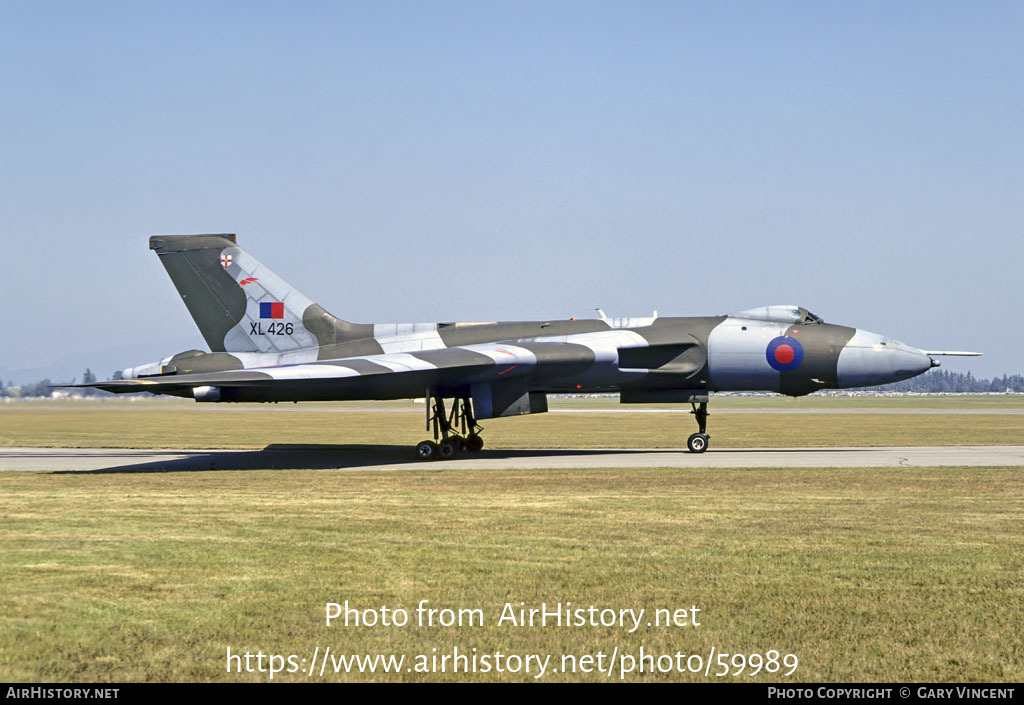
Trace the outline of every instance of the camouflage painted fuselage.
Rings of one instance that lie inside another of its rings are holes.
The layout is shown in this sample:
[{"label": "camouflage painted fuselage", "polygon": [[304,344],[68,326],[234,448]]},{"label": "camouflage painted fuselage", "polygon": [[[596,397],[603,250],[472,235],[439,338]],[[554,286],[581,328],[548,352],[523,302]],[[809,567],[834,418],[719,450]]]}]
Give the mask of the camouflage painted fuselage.
[{"label": "camouflage painted fuselage", "polygon": [[623,402],[706,401],[708,391],[771,391],[796,396],[823,389],[885,384],[918,375],[936,364],[926,353],[894,340],[850,327],[828,324],[799,306],[771,306],[727,316],[638,318],[477,323],[353,324],[330,315],[239,248],[231,235],[155,236],[151,242],[212,351],[188,351],[151,364],[123,370],[121,379],[95,385],[116,392],[146,391],[192,397],[202,401],[292,401],[413,398],[431,395],[472,399],[478,418],[545,411],[547,392],[620,392]]}]

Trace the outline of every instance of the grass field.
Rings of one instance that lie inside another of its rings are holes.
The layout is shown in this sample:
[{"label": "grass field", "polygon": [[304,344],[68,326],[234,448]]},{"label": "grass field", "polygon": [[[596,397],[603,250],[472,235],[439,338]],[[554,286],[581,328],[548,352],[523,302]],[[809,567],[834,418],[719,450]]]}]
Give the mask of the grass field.
[{"label": "grass field", "polygon": [[[143,400],[94,403],[28,403],[0,405],[0,446],[256,449],[273,444],[353,444],[412,445],[426,437],[423,405],[406,402],[290,405],[201,405],[188,401]],[[944,445],[1024,445],[1024,414],[869,414],[865,409],[948,409],[949,397],[919,398],[909,407],[891,404],[907,397],[881,398],[877,407],[865,407],[861,398],[814,398],[806,400],[761,397],[763,407],[748,407],[750,398],[730,398],[712,403],[709,429],[714,447],[778,447]],[[552,409],[586,409],[586,414],[552,413],[485,421],[485,438],[489,448],[680,448],[697,426],[688,414],[664,413],[614,413],[619,406],[615,399],[560,399],[552,403]],[[959,402],[964,409],[1017,410],[1020,399],[1013,397],[965,397]],[[766,413],[715,413],[765,407]],[[839,413],[816,414],[792,413],[820,408]],[[408,409],[408,413],[392,412],[387,409]]]},{"label": "grass field", "polygon": [[[755,395],[711,395],[712,408],[727,409],[835,409],[900,409],[913,408],[936,409],[1024,409],[1024,394],[994,395],[930,395],[840,396],[813,395],[795,398],[774,394]],[[551,397],[549,401],[551,408],[615,408],[620,406],[616,396],[603,397]],[[656,408],[679,408],[679,404],[642,404],[623,407]]]},{"label": "grass field", "polygon": [[[88,474],[0,473],[0,608],[0,681],[267,680],[266,674],[226,673],[226,649],[312,657],[315,647],[338,653],[404,655],[463,652],[552,655],[555,669],[564,655],[647,653],[795,653],[801,663],[790,681],[1021,681],[1024,667],[1024,468],[945,468],[692,470],[442,471],[416,468],[397,472],[318,470]],[[422,407],[409,403],[410,413],[356,413],[347,405],[216,407],[153,400],[142,402],[11,404],[0,405],[0,445],[258,448],[275,443],[412,443],[423,438]],[[853,414],[849,414],[726,413],[711,416],[713,442],[718,446],[921,445],[960,443],[1024,443],[1024,414]],[[679,447],[693,420],[681,414],[551,414],[486,422],[490,447]],[[581,608],[701,608],[701,627],[641,628],[632,635],[617,627],[519,628],[494,624],[503,604],[569,602]],[[323,603],[349,601],[357,606],[414,609],[424,599],[437,607],[483,610],[485,627],[326,628]],[[533,680],[526,674],[333,675],[328,667],[322,680]],[[548,673],[543,680],[608,680],[607,675]],[[672,673],[628,680],[704,680],[703,674]],[[309,680],[303,673],[282,673],[274,680]],[[847,400],[826,400],[825,408],[842,411]],[[594,400],[565,400],[592,412]],[[761,672],[752,680],[783,680]],[[903,408],[930,408],[928,399]]]},{"label": "grass field", "polygon": [[[0,679],[29,681],[262,680],[266,675],[226,674],[226,648],[311,657],[316,645],[336,652],[412,654],[452,648],[511,653],[578,654],[645,649],[657,653],[794,652],[801,662],[791,681],[1020,681],[1024,676],[1024,500],[1021,469],[944,468],[940,469],[697,471],[361,472],[313,471],[99,475],[0,474],[4,550],[0,555],[0,593],[5,627],[0,633]],[[625,632],[619,628],[517,629],[492,624],[505,601],[627,607],[701,608],[701,626]],[[439,607],[481,608],[489,621],[483,628],[325,628],[323,603],[347,600],[362,607],[414,608],[422,598]],[[530,680],[530,676],[491,674],[472,679]],[[683,674],[652,679],[703,680],[703,676]],[[372,679],[416,680],[415,673]],[[303,674],[279,674],[280,680],[305,680]]]}]

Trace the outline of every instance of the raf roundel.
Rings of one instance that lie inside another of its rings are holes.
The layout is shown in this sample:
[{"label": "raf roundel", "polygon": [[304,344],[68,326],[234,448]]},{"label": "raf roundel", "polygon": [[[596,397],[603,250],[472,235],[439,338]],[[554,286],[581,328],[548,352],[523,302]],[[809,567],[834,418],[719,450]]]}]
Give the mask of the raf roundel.
[{"label": "raf roundel", "polygon": [[787,372],[797,369],[803,360],[803,349],[799,341],[795,338],[779,336],[771,340],[766,349],[766,360],[772,368],[780,372]]}]

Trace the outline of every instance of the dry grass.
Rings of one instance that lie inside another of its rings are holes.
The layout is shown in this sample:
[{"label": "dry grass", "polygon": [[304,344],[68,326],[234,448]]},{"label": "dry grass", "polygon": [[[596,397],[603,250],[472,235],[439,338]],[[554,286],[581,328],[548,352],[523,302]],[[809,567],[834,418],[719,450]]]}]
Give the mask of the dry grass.
[{"label": "dry grass", "polygon": [[[397,473],[314,471],[92,475],[1,474],[0,485],[3,551],[0,555],[0,600],[5,620],[0,635],[0,681],[261,680],[267,676],[225,674],[225,648],[311,656],[316,645],[346,652],[430,653],[432,647],[564,654],[644,648],[665,653],[750,652],[776,649],[800,656],[795,681],[1020,681],[1024,676],[1024,512],[1022,468],[484,471],[405,471]],[[700,606],[702,627],[624,632],[615,628],[516,629],[492,625],[505,601],[654,608]],[[411,609],[423,598],[438,606],[482,608],[490,626],[473,629],[386,629],[323,627],[323,604],[347,599],[363,607],[386,605]],[[173,420],[163,420],[159,435],[178,429]],[[278,415],[242,414],[252,424]],[[491,674],[477,679],[525,679]],[[128,420],[116,432],[132,433]],[[326,418],[312,427],[325,433]],[[416,681],[415,673],[391,677]],[[308,421],[316,415],[284,415]]]},{"label": "dry grass", "polygon": [[[15,404],[0,406],[0,446],[112,447],[117,448],[197,448],[256,449],[272,444],[356,444],[412,445],[426,437],[422,405],[405,404],[410,412],[352,411],[351,406],[297,405],[232,405],[216,406],[148,401],[95,404]],[[1024,414],[947,414],[793,413],[713,413],[709,428],[715,448],[922,445],[1024,445]],[[486,438],[489,448],[679,448],[697,427],[690,415],[675,413],[554,413],[486,421]]]}]

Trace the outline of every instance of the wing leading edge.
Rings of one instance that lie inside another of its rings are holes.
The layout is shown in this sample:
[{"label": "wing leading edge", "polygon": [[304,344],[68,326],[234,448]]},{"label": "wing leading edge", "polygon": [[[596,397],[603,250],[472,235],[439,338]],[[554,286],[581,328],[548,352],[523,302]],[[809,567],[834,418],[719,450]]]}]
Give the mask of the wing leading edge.
[{"label": "wing leading edge", "polygon": [[559,380],[584,372],[594,366],[597,357],[591,347],[565,342],[531,342],[479,344],[408,353],[392,353],[231,371],[165,375],[136,379],[116,380],[76,386],[97,388],[116,393],[148,392],[195,398],[200,401],[306,401],[348,399],[393,399],[423,397],[429,391],[448,396],[472,396],[482,409],[479,418],[502,415],[505,408],[523,408],[523,398],[529,393],[527,377],[542,378],[554,388],[559,388]]}]

